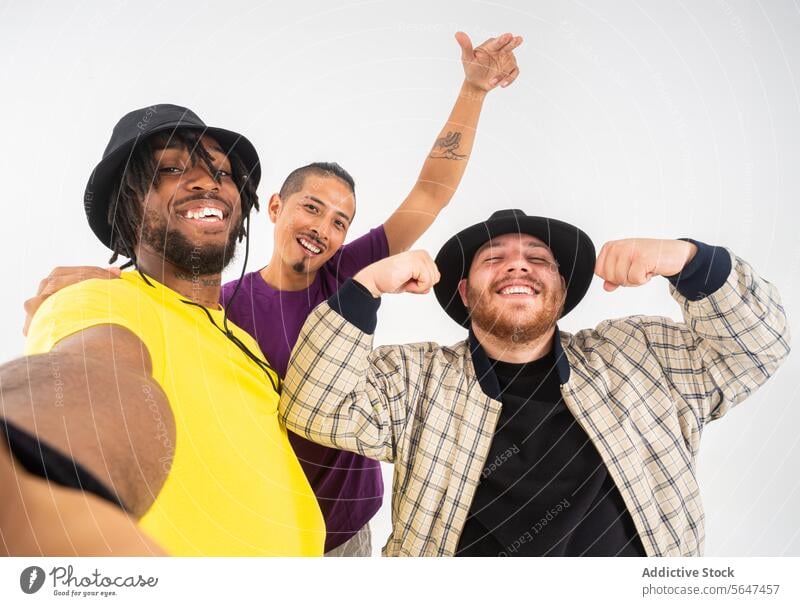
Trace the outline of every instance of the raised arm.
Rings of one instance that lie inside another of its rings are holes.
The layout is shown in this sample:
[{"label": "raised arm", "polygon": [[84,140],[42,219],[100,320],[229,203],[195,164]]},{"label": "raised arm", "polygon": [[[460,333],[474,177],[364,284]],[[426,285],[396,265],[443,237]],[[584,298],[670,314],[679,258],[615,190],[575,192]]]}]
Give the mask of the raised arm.
[{"label": "raised arm", "polygon": [[[790,350],[789,327],[777,288],[759,277],[748,264],[725,249],[691,241],[631,239],[607,243],[598,257],[596,273],[605,280],[605,290],[613,290],[618,286],[637,286],[658,275],[670,278],[673,296],[682,308],[684,322],[676,322],[663,318],[641,316],[602,324],[602,332],[609,335],[636,332],[634,336],[653,355],[678,398],[678,409],[683,418],[693,420],[684,424],[687,439],[695,448],[703,424],[720,417],[766,382],[786,358]],[[627,345],[635,351],[636,343],[632,338]]]},{"label": "raised arm", "polygon": [[514,81],[519,73],[513,52],[522,42],[522,38],[507,33],[497,38],[491,38],[474,49],[468,36],[462,32],[457,32],[456,38],[461,48],[461,56],[465,77],[454,106],[447,121],[437,137],[432,148],[425,161],[416,183],[407,197],[383,225],[392,255],[405,251],[428,229],[440,212],[449,202],[458,187],[470,157],[480,114],[486,94],[497,86],[506,87]]}]

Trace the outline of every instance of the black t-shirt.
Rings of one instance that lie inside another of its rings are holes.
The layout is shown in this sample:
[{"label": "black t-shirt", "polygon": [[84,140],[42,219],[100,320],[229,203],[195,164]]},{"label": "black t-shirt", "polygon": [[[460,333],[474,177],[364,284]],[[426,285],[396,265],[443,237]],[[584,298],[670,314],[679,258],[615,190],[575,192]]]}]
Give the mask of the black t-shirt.
[{"label": "black t-shirt", "polygon": [[457,556],[640,556],[646,555],[630,515],[597,450],[563,402],[553,352],[541,359],[525,364],[513,364],[490,360],[501,389],[502,410],[480,483],[477,489],[457,550]]}]

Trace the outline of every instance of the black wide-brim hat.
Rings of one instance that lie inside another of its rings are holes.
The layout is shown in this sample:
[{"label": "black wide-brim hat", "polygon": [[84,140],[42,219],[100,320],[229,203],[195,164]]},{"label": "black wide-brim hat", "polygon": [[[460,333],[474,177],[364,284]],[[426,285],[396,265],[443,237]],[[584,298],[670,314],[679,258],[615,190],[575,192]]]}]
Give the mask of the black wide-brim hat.
[{"label": "black wide-brim hat", "polygon": [[575,226],[555,219],[528,215],[517,209],[495,211],[486,221],[467,227],[448,240],[440,250],[435,259],[441,278],[434,288],[437,299],[447,314],[462,326],[470,327],[469,314],[461,299],[458,289],[459,282],[468,276],[474,255],[490,239],[510,233],[526,234],[538,238],[548,246],[559,266],[559,272],[566,282],[566,299],[562,317],[571,311],[584,297],[593,279],[596,258],[595,247],[587,234]]},{"label": "black wide-brim hat", "polygon": [[90,227],[96,235],[107,247],[111,247],[112,230],[108,215],[113,191],[122,179],[128,162],[137,146],[153,134],[178,129],[194,129],[214,138],[226,153],[235,153],[243,162],[248,180],[257,188],[261,173],[258,155],[252,143],[241,134],[221,128],[209,127],[192,111],[184,107],[168,104],[159,104],[128,112],[115,126],[101,161],[95,168],[87,184],[84,199],[84,207]]}]

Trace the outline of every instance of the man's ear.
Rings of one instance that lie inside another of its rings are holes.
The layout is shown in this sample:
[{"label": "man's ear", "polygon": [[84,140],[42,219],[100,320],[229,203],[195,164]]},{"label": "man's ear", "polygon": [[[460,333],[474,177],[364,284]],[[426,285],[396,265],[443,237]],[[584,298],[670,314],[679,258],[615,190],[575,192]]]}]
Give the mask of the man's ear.
[{"label": "man's ear", "polygon": [[268,205],[268,210],[271,222],[275,223],[283,205],[283,201],[278,193],[273,193],[270,197]]},{"label": "man's ear", "polygon": [[465,307],[468,307],[467,298],[467,279],[461,279],[458,284],[458,291],[462,301]]}]

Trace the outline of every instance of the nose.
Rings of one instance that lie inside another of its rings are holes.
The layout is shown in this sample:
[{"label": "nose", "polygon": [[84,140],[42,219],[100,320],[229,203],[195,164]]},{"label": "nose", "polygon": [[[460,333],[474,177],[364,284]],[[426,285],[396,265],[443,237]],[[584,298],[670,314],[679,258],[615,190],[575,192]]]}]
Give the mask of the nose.
[{"label": "nose", "polygon": [[191,190],[196,192],[203,191],[219,191],[219,183],[215,180],[213,175],[209,169],[202,162],[198,162],[197,164],[184,174],[187,187]]},{"label": "nose", "polygon": [[509,273],[520,272],[524,274],[529,273],[531,269],[529,264],[527,260],[523,254],[517,254],[519,255],[514,255],[510,258],[506,268],[506,272]]},{"label": "nose", "polygon": [[327,242],[328,240],[328,234],[326,224],[324,220],[319,220],[309,228],[314,235],[317,239]]}]

